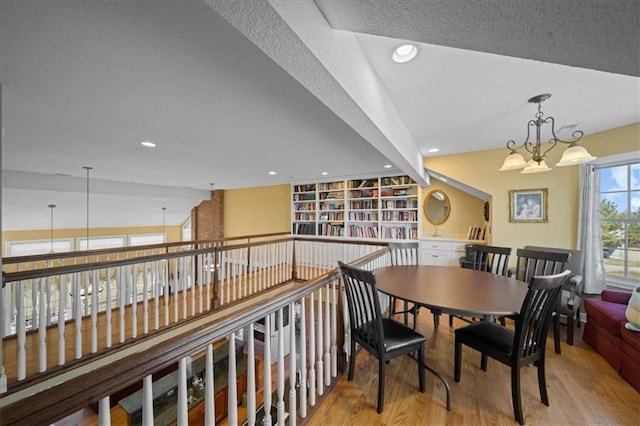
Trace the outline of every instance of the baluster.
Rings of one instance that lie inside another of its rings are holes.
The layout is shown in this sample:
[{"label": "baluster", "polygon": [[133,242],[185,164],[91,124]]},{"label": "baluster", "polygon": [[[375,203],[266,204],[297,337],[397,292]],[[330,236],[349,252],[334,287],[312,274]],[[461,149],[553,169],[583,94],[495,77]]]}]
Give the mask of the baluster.
[{"label": "baluster", "polygon": [[177,323],[179,320],[179,287],[178,283],[179,277],[178,263],[178,259],[174,257],[174,265],[173,272],[174,276],[172,280],[173,284],[174,284],[173,295],[174,319],[174,323]]},{"label": "baluster", "polygon": [[45,316],[46,314],[46,325],[50,325],[51,323],[52,318],[51,295],[51,290],[52,284],[51,277],[47,277],[47,284],[45,290],[45,294],[46,298],[45,302],[46,310]]},{"label": "baluster", "polygon": [[24,288],[24,281],[19,281],[17,284],[16,306],[17,310],[16,317],[16,324],[17,350],[17,379],[22,380],[26,378],[26,350],[25,346],[26,342],[26,318],[25,311]]},{"label": "baluster", "polygon": [[238,425],[237,406],[237,386],[236,361],[235,338],[235,332],[232,332],[229,337],[229,343],[228,374],[228,425]]},{"label": "baluster", "polygon": [[207,345],[206,354],[205,389],[205,426],[213,426],[215,423],[215,409],[214,386],[214,361],[213,344]]},{"label": "baluster", "polygon": [[165,326],[168,326],[170,322],[170,316],[169,301],[171,293],[170,291],[169,266],[169,259],[166,259],[164,262],[162,274],[163,284],[164,311]]},{"label": "baluster", "polygon": [[31,318],[30,325],[32,330],[38,327],[38,323],[37,306],[38,306],[37,299],[37,295],[35,289],[35,284],[34,280],[31,280],[29,285],[31,297]]},{"label": "baluster", "polygon": [[264,333],[264,367],[263,372],[264,382],[263,391],[264,411],[263,426],[272,426],[271,412],[270,408],[272,404],[272,399],[271,395],[272,391],[271,366],[271,338],[270,334],[271,326],[271,315],[267,315],[265,318]]},{"label": "baluster", "polygon": [[285,383],[284,370],[284,345],[285,335],[283,317],[283,310],[282,308],[277,311],[278,330],[277,334],[278,344],[277,387],[277,421],[279,426],[284,426],[284,387]]},{"label": "baluster", "polygon": [[191,305],[191,316],[196,316],[196,288],[198,283],[196,281],[195,270],[194,257],[188,259],[190,283]]},{"label": "baluster", "polygon": [[117,276],[119,277],[117,284],[118,297],[119,311],[119,339],[120,343],[124,343],[126,338],[125,334],[126,330],[125,316],[126,306],[126,267],[120,266],[118,268],[118,272]]},{"label": "baluster", "polygon": [[[38,341],[39,345],[38,356],[39,372],[46,372],[47,364],[46,330],[46,321],[45,294],[45,290],[43,287],[43,282],[50,286],[50,278],[48,277],[45,282],[41,277],[38,281],[38,296],[39,301],[38,312],[39,319],[38,324]],[[35,282],[32,282],[32,292],[35,287]]]},{"label": "baluster", "polygon": [[187,357],[182,357],[179,362],[178,381],[177,412],[177,426],[188,426],[188,410],[187,387]]},{"label": "baluster", "polygon": [[331,285],[332,295],[331,316],[331,373],[332,377],[336,378],[338,373],[337,370],[337,304],[338,304],[336,287],[340,285],[339,280],[334,280]]},{"label": "baluster", "polygon": [[255,366],[254,328],[253,323],[248,326],[247,350],[248,352],[247,359],[247,420],[248,426],[254,426],[256,420],[255,416],[256,412],[256,389]]},{"label": "baluster", "polygon": [[98,287],[98,275],[97,270],[93,270],[92,277],[92,293],[91,298],[92,302],[91,311],[91,353],[96,353],[97,351],[98,332],[97,329],[97,312],[99,308]]},{"label": "baluster", "polygon": [[160,268],[162,264],[162,260],[154,262],[154,276],[153,280],[154,296],[154,330],[159,330],[159,305],[161,289]]},{"label": "baluster", "polygon": [[147,263],[143,262],[142,264],[143,270],[143,334],[147,335],[149,331],[149,327],[148,314],[149,316],[148,307],[148,279],[146,271],[147,267]]},{"label": "baluster", "polygon": [[100,399],[99,403],[99,407],[98,411],[99,415],[98,426],[111,426],[110,405],[110,398],[111,397],[107,396]]},{"label": "baluster", "polygon": [[187,302],[187,298],[189,287],[189,277],[188,268],[186,262],[186,257],[182,257],[181,265],[182,271],[182,275],[181,273],[182,281],[181,279],[182,284],[181,289],[182,287],[182,304],[183,320],[188,318]]},{"label": "baluster", "polygon": [[66,280],[63,280],[63,275],[58,275],[58,291],[59,295],[58,304],[58,325],[57,323],[58,331],[58,365],[64,365],[65,361],[65,331],[66,309],[67,282]]},{"label": "baluster", "polygon": [[296,326],[295,303],[291,303],[289,306],[289,329],[290,333],[289,338],[289,359],[290,363],[289,368],[289,384],[290,388],[289,393],[289,424],[292,426],[296,425],[297,410],[296,409],[296,376],[297,368],[296,333]]},{"label": "baluster", "polygon": [[138,329],[137,324],[137,278],[136,274],[137,264],[133,264],[129,266],[129,272],[127,275],[127,292],[131,297],[127,300],[131,300],[131,307],[132,339],[137,338],[137,333]]},{"label": "baluster", "polygon": [[[329,284],[325,286],[326,291],[325,304],[325,312],[324,316],[326,324],[324,326],[324,347],[325,351],[324,356],[324,377],[325,385],[328,386],[331,384],[331,366],[330,349],[331,351],[330,338],[331,330],[330,323],[331,319],[330,314],[330,286]],[[322,289],[319,290],[322,292]]]},{"label": "baluster", "polygon": [[[88,284],[90,280],[90,271],[86,271],[86,272],[87,273],[83,274],[84,278],[83,283],[83,295],[84,299],[83,304],[83,315],[88,315],[89,304],[88,301]],[[88,264],[88,260],[87,258],[87,262]]]},{"label": "baluster", "polygon": [[307,386],[307,354],[306,347],[307,343],[306,330],[306,302],[304,296],[301,300],[300,327],[300,365],[299,363],[300,371],[300,412],[301,418],[306,418],[307,414],[307,395],[308,391]]},{"label": "baluster", "polygon": [[198,313],[203,313],[204,309],[203,307],[204,297],[203,291],[204,287],[204,277],[203,268],[204,254],[199,254],[198,257],[198,280],[199,298]]},{"label": "baluster", "polygon": [[111,279],[110,275],[111,271],[106,267],[106,306],[105,310],[106,330],[106,347],[108,348],[112,346],[112,316],[111,307],[112,303],[111,298]]},{"label": "baluster", "polygon": [[309,369],[308,373],[309,385],[309,402],[311,406],[315,406],[316,398],[316,381],[315,358],[315,344],[316,340],[315,335],[315,319],[314,296],[313,292],[308,296],[310,297],[309,312]]},{"label": "baluster", "polygon": [[318,291],[317,323],[317,378],[316,382],[318,395],[321,396],[324,394],[324,382],[323,378],[324,374],[323,351],[323,317],[322,294],[322,287]]},{"label": "baluster", "polygon": [[148,375],[143,378],[143,389],[142,412],[142,426],[152,426],[154,423],[153,400],[153,386],[152,375]]},{"label": "baluster", "polygon": [[75,358],[79,360],[82,356],[82,310],[83,312],[82,304],[82,300],[80,292],[80,273],[73,273],[73,279],[74,291],[73,289],[75,312]]}]

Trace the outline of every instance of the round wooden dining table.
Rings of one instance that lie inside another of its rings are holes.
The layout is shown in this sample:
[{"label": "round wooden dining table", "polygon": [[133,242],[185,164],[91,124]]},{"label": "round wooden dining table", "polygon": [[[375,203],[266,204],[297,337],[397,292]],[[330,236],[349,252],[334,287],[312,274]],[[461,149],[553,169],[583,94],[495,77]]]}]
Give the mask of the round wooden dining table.
[{"label": "round wooden dining table", "polygon": [[378,268],[374,270],[378,290],[386,294],[435,310],[450,314],[490,318],[508,315],[518,314],[528,289],[527,284],[516,279],[486,272],[450,266],[440,266],[420,265],[418,266],[390,266]]}]

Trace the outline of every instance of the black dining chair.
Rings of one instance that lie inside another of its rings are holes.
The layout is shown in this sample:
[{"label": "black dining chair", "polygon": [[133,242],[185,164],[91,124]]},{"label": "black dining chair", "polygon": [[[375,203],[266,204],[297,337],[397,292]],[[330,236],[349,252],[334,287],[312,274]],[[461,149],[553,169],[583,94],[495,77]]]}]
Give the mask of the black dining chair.
[{"label": "black dining chair", "polygon": [[[530,278],[535,275],[547,275],[558,274],[566,269],[572,255],[569,251],[547,250],[540,248],[531,249],[525,248],[517,250],[517,262],[515,271],[513,276],[517,279],[524,282],[529,282]],[[557,354],[561,354],[560,341],[559,319],[558,315],[554,315],[554,349]],[[559,300],[555,312],[557,312],[560,302]]]},{"label": "black dining chair", "polygon": [[392,319],[384,317],[381,312],[379,299],[374,272],[360,269],[338,262],[341,272],[347,299],[350,333],[350,349],[348,381],[353,379],[355,369],[356,343],[378,359],[378,389],[377,412],[382,414],[384,402],[385,366],[389,360],[402,355],[415,353],[417,357],[419,386],[420,392],[425,393],[425,379],[424,346],[426,338],[409,327]]},{"label": "black dining chair", "polygon": [[[395,242],[389,243],[388,247],[390,251],[391,264],[394,266],[411,265],[415,266],[419,264],[418,251],[418,243],[408,242]],[[407,301],[403,301],[403,310],[399,311],[397,310],[395,297],[391,297],[390,302],[389,317],[398,314],[403,314],[404,318],[404,324],[408,326],[408,316],[412,314],[413,320],[413,328],[415,331],[417,324],[417,317],[419,312],[420,306],[415,304],[411,304]],[[434,318],[434,327],[437,328],[439,323],[439,317],[442,312],[435,310],[431,310]]]},{"label": "black dining chair", "polygon": [[481,369],[486,372],[487,356],[511,367],[511,386],[514,415],[519,424],[524,424],[524,419],[521,400],[520,371],[522,367],[532,364],[537,367],[539,389],[541,400],[545,405],[549,406],[545,378],[545,352],[547,333],[551,318],[559,300],[561,290],[570,272],[566,271],[559,274],[544,276],[532,276],[529,281],[528,291],[519,314],[515,316],[515,330],[511,329],[493,322],[481,321],[455,330],[454,380],[460,383],[462,344],[481,352]]},{"label": "black dining chair", "polygon": [[[509,260],[511,253],[511,248],[476,244],[470,244],[465,247],[466,253],[464,263],[460,263],[464,269],[470,269],[487,272],[508,277],[509,271]],[[453,318],[456,317],[465,321],[469,322],[469,320],[463,316],[453,315],[449,314],[449,327],[453,326]]]}]

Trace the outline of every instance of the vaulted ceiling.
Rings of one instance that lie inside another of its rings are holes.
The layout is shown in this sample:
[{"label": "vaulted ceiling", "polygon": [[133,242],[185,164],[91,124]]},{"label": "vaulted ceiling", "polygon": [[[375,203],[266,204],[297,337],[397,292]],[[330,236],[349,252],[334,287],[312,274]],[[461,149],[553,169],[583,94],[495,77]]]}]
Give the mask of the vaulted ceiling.
[{"label": "vaulted ceiling", "polygon": [[[640,121],[640,9],[637,0],[621,0],[612,5],[598,0],[538,1],[414,1],[144,0],[128,1],[82,0],[0,0],[0,82],[2,86],[2,230],[48,228],[50,203],[57,204],[56,227],[82,227],[85,221],[86,169],[90,165],[92,226],[158,225],[162,206],[167,206],[167,224],[180,224],[198,200],[208,198],[208,189],[227,189],[387,173],[386,164],[425,183],[422,157],[502,147],[510,139],[522,139],[535,109],[526,99],[543,92],[554,94],[542,107],[562,125],[575,125],[588,134]],[[390,52],[403,41],[417,42],[419,57],[405,65],[390,62]],[[140,141],[155,141],[157,148],[143,148]]]}]

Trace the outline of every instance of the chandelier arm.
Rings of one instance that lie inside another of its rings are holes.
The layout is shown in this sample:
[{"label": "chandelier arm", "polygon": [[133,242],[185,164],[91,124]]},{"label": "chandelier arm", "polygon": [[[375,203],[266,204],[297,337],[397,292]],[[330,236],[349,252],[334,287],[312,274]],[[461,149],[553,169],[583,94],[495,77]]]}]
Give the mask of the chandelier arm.
[{"label": "chandelier arm", "polygon": [[536,126],[536,120],[531,120],[528,122],[527,129],[527,135],[525,141],[524,143],[523,141],[522,147],[531,154],[535,157],[535,156],[539,154],[539,150],[536,149],[536,145],[538,145],[530,141],[529,142],[530,134],[530,130],[532,126]]}]

